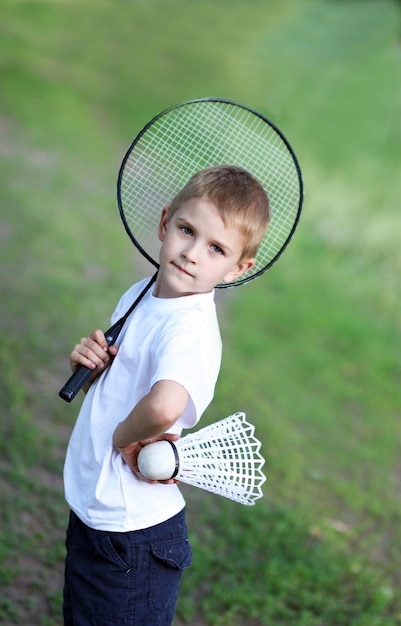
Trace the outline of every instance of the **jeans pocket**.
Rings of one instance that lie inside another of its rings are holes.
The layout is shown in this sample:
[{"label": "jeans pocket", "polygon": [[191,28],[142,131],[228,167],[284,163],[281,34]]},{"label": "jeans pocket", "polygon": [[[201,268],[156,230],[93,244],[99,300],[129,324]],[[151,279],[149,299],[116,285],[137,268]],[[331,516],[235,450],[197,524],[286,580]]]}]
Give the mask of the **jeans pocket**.
[{"label": "jeans pocket", "polygon": [[192,551],[190,543],[186,537],[165,541],[151,544],[151,556],[150,575],[151,579],[150,590],[150,610],[156,614],[165,611],[168,606],[174,606],[176,602],[183,569],[189,566],[192,561]]},{"label": "jeans pocket", "polygon": [[130,544],[128,536],[126,534],[113,532],[114,533],[102,533],[101,538],[101,548],[105,556],[114,563],[117,568],[123,570],[128,570],[130,567]]}]

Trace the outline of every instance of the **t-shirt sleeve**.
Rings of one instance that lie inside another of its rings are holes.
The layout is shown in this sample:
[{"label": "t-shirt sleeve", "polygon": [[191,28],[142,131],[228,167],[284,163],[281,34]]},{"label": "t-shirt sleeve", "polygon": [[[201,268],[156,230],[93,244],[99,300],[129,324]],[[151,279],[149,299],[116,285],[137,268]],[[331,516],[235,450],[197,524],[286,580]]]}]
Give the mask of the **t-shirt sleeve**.
[{"label": "t-shirt sleeve", "polygon": [[154,368],[151,386],[162,380],[171,380],[178,383],[184,387],[188,393],[190,398],[183,414],[176,423],[179,428],[192,428],[198,421],[205,410],[212,400],[221,362],[221,343],[219,339],[208,334],[202,324],[198,326],[191,324],[176,327],[161,334],[160,340],[154,352]]}]

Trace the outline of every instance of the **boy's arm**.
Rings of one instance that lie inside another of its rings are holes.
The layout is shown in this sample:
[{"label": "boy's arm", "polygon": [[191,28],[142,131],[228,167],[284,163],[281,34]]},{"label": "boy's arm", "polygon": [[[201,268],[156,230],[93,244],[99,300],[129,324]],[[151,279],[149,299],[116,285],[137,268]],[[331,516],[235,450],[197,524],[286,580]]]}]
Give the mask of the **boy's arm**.
[{"label": "boy's arm", "polygon": [[157,382],[146,396],[142,398],[130,413],[127,418],[118,424],[113,435],[113,444],[119,450],[124,461],[134,473],[147,482],[162,482],[167,484],[178,482],[175,478],[163,481],[150,481],[141,475],[138,466],[138,454],[145,445],[161,439],[175,440],[179,438],[176,434],[165,433],[177,420],[185,409],[189,397],[187,392],[180,384],[166,380]]},{"label": "boy's arm", "polygon": [[178,383],[167,380],[163,380],[156,383],[148,394],[142,398],[125,419],[117,425],[113,435],[113,443],[115,447],[122,448],[132,443],[155,438],[166,432],[177,420],[185,410],[189,396],[187,391]]}]

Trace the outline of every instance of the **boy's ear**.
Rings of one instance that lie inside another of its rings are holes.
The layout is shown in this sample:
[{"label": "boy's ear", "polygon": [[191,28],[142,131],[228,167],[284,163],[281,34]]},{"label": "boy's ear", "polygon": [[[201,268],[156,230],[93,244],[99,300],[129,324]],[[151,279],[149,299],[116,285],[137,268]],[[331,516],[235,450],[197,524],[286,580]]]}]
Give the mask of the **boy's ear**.
[{"label": "boy's ear", "polygon": [[167,218],[168,214],[169,206],[167,206],[163,208],[160,219],[159,223],[158,232],[158,237],[160,241],[163,241],[167,228],[168,220]]},{"label": "boy's ear", "polygon": [[253,258],[246,258],[239,262],[223,279],[225,283],[229,283],[234,281],[240,276],[248,271],[254,267],[256,260]]}]

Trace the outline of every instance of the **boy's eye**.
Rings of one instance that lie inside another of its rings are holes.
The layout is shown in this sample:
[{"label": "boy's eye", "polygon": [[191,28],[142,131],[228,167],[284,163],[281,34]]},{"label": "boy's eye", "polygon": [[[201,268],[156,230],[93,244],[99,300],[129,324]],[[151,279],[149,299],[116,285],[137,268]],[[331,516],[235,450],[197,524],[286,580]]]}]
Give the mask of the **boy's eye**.
[{"label": "boy's eye", "polygon": [[181,226],[181,231],[186,235],[190,235],[190,237],[193,233],[192,229],[186,226]]},{"label": "boy's eye", "polygon": [[218,254],[224,254],[224,253],[223,249],[219,246],[213,243],[211,247],[214,252]]}]

